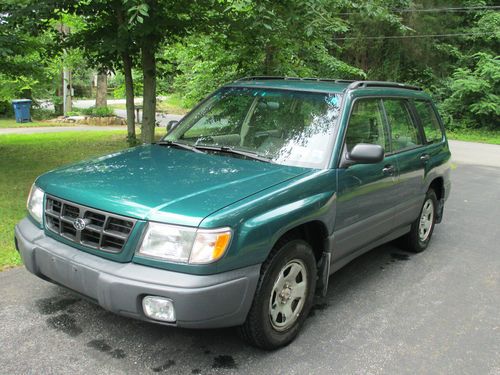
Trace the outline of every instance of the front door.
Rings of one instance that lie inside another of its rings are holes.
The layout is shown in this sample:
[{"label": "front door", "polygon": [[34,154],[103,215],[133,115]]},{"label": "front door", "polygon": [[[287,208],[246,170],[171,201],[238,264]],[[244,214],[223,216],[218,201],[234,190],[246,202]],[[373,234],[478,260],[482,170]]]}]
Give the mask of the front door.
[{"label": "front door", "polygon": [[354,100],[346,132],[343,153],[350,151],[355,144],[362,143],[378,144],[384,148],[386,155],[382,162],[375,164],[358,164],[338,171],[337,207],[334,239],[333,262],[348,256],[357,250],[384,236],[393,230],[395,226],[393,215],[394,195],[396,193],[398,173],[396,156],[390,154],[389,134],[384,117],[382,100],[374,98],[359,98]]}]

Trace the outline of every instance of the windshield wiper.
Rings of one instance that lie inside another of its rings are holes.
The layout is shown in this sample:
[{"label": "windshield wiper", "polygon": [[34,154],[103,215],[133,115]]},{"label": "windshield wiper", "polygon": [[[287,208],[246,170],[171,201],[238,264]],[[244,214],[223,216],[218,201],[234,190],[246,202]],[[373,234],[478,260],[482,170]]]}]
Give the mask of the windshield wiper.
[{"label": "windshield wiper", "polygon": [[199,147],[192,146],[185,143],[174,141],[166,140],[162,140],[164,141],[159,141],[154,144],[162,145],[171,146],[187,150],[198,153],[205,153],[197,148]]},{"label": "windshield wiper", "polygon": [[200,145],[197,145],[196,148],[204,150],[214,151],[224,153],[237,155],[242,156],[263,162],[270,163],[274,162],[270,159],[253,152],[236,149],[231,147],[223,146]]}]

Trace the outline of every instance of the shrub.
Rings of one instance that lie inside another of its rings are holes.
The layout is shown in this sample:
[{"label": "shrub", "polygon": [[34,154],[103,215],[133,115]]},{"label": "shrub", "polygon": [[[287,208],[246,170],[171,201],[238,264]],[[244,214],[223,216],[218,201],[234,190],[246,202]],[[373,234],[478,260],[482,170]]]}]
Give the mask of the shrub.
[{"label": "shrub", "polygon": [[444,118],[449,128],[465,127],[498,129],[500,121],[500,107],[498,104],[500,100],[500,57],[491,55],[486,53],[476,53],[471,58],[468,67],[461,67],[456,69],[448,83],[447,87],[449,95],[446,97],[441,106]]},{"label": "shrub", "polygon": [[32,108],[31,111],[31,115],[33,119],[41,121],[50,119],[56,116],[54,110],[45,108]]},{"label": "shrub", "polygon": [[13,117],[14,115],[12,103],[9,101],[0,101],[0,117]]},{"label": "shrub", "polygon": [[100,108],[92,107],[88,107],[90,108],[83,109],[81,110],[83,115],[94,117],[107,117],[114,116],[114,111],[112,108],[108,107],[98,107]]}]

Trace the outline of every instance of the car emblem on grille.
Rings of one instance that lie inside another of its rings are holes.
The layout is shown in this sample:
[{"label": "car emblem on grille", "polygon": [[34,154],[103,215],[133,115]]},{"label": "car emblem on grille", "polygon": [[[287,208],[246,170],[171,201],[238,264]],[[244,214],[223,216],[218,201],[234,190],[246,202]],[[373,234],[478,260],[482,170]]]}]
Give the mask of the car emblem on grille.
[{"label": "car emblem on grille", "polygon": [[80,231],[84,230],[87,224],[86,220],[82,218],[76,218],[73,222],[73,226],[75,229]]}]

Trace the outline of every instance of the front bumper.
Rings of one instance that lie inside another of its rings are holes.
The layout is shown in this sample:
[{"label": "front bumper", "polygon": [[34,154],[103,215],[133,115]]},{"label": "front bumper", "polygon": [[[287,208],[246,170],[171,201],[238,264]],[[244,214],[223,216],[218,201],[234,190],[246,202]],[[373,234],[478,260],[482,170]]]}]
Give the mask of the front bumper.
[{"label": "front bumper", "polygon": [[35,226],[30,220],[24,219],[14,228],[17,245],[26,268],[32,273],[44,279],[66,287],[94,301],[105,309],[121,315],[162,324],[166,323],[147,319],[142,309],[142,298],[147,295],[166,297],[172,300],[175,308],[177,321],[171,325],[190,328],[213,328],[235,326],[243,323],[251,305],[260,273],[260,264],[215,275],[193,275],[158,269],[132,263],[118,263],[86,253],[59,242],[45,235],[44,231]]}]

